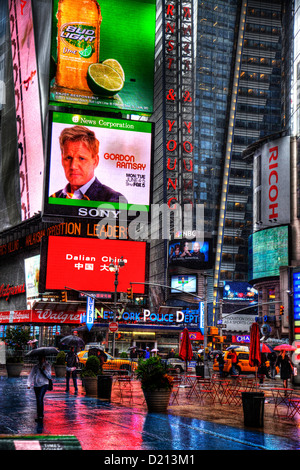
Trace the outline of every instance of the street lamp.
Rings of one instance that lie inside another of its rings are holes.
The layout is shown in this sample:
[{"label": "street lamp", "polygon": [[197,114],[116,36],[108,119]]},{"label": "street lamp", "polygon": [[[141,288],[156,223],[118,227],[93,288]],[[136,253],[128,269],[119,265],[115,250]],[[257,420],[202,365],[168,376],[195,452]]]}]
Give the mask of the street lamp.
[{"label": "street lamp", "polygon": [[[123,255],[116,263],[112,258],[108,267],[110,272],[114,273],[115,275],[115,279],[114,284],[115,288],[114,293],[114,305],[113,320],[115,323],[116,319],[117,298],[117,293],[118,279],[119,269],[125,265],[126,260],[123,260]],[[115,356],[115,332],[113,332],[112,351],[113,356]]]}]

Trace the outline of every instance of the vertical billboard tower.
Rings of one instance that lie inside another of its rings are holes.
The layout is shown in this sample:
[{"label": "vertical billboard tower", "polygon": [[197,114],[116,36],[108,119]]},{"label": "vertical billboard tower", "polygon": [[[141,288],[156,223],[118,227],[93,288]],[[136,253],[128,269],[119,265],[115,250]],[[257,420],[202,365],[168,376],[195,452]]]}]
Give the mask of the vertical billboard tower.
[{"label": "vertical billboard tower", "polygon": [[[156,37],[155,79],[154,112],[151,119],[156,123],[155,132],[153,203],[158,204],[167,204],[170,209],[175,209],[179,204],[182,209],[184,204],[193,204],[194,154],[194,83],[193,76],[194,72],[193,59],[194,55],[193,38],[194,13],[192,1],[181,1],[163,0],[157,3],[157,9],[156,28],[159,33]],[[152,239],[150,257],[150,276],[154,280],[164,280],[167,285],[167,254],[168,248],[167,241],[157,236],[157,239]],[[153,294],[155,298],[154,302],[158,304],[163,300]],[[162,252],[165,256],[162,264]]]},{"label": "vertical billboard tower", "polygon": [[193,13],[192,2],[180,1],[166,1],[164,5],[165,11],[165,19],[164,36],[165,42],[165,92],[166,108],[165,106],[166,146],[166,200],[170,208],[177,204],[193,204],[193,119],[194,95],[193,90],[194,86],[193,75]]},{"label": "vertical billboard tower", "polygon": [[14,86],[17,132],[20,186],[21,206],[21,220],[30,219],[35,213],[41,211],[43,187],[43,171],[44,165],[40,99],[34,36],[32,11],[31,0],[24,2],[9,0],[10,25],[14,79]]}]

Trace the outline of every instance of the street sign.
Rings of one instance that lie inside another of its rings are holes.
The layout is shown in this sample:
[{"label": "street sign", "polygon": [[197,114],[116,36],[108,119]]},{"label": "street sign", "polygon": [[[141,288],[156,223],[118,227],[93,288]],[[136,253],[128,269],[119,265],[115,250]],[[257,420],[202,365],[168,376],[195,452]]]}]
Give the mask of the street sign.
[{"label": "street sign", "polygon": [[112,332],[117,332],[118,330],[118,323],[116,322],[110,322],[109,325],[109,331]]},{"label": "street sign", "polygon": [[89,331],[92,327],[94,322],[94,302],[95,304],[94,298],[88,297],[87,297],[86,316],[86,325]]}]

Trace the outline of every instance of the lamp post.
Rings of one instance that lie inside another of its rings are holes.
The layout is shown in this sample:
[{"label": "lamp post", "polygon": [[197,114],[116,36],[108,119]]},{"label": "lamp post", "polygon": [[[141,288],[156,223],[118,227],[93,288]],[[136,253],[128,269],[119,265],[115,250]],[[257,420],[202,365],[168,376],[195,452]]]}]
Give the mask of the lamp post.
[{"label": "lamp post", "polygon": [[[123,256],[116,262],[115,263],[111,257],[111,260],[109,266],[109,271],[115,274],[115,279],[114,284],[115,288],[114,293],[114,305],[113,320],[115,323],[116,319],[117,298],[118,277],[119,271],[119,269],[125,265],[125,261],[123,260]],[[112,351],[113,356],[115,356],[115,332],[113,332]]]}]

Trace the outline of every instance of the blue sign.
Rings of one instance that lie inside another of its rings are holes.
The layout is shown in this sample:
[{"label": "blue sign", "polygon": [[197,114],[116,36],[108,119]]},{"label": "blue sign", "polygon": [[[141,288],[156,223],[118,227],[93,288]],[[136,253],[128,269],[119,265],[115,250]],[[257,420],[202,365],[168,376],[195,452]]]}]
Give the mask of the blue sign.
[{"label": "blue sign", "polygon": [[202,334],[204,335],[204,302],[199,302],[199,327]]},{"label": "blue sign", "polygon": [[94,298],[88,297],[87,298],[86,317],[86,325],[89,331],[90,331],[94,323],[94,305],[95,301]]},{"label": "blue sign", "polygon": [[293,275],[293,284],[294,304],[294,320],[299,320],[300,314],[300,300],[299,302],[300,296],[300,273],[298,272],[294,272]]}]

